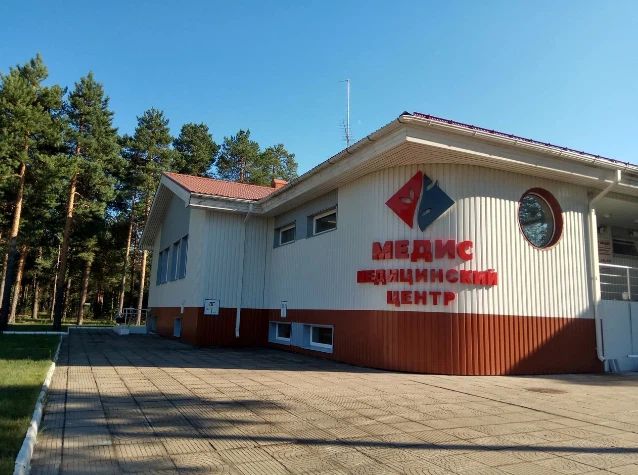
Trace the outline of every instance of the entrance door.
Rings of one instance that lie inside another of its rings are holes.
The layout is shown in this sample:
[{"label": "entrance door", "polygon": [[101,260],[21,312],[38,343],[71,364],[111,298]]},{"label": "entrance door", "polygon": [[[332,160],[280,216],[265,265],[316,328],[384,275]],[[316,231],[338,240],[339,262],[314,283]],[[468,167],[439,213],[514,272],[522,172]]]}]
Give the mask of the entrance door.
[{"label": "entrance door", "polygon": [[179,317],[174,319],[174,331],[173,336],[179,338],[181,337],[182,325],[182,319],[183,318]]}]

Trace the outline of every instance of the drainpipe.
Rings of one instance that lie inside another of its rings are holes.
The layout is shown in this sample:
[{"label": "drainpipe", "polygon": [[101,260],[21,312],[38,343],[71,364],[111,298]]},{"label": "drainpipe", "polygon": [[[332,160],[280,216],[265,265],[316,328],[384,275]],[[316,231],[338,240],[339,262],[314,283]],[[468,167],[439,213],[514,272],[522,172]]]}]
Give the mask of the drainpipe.
[{"label": "drainpipe", "polygon": [[604,364],[607,359],[604,354],[603,345],[603,339],[602,322],[598,310],[599,303],[601,299],[600,288],[600,273],[597,244],[598,240],[596,209],[596,204],[614,188],[622,179],[622,174],[621,170],[616,170],[616,176],[611,183],[589,201],[590,253],[590,272],[592,287],[592,299],[596,333],[596,347],[598,359]]},{"label": "drainpipe", "polygon": [[244,273],[245,250],[246,236],[246,224],[249,217],[253,210],[253,203],[249,203],[249,207],[247,212],[243,221],[240,255],[240,283],[238,291],[238,303],[236,311],[235,332],[235,337],[239,339],[240,333],[241,312],[243,291]]}]

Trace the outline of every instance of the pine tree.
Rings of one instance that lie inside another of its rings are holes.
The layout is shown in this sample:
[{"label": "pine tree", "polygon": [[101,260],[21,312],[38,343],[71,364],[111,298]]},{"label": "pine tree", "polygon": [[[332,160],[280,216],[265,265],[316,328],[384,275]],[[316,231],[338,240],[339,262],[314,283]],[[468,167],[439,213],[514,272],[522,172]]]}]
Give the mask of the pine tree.
[{"label": "pine tree", "polygon": [[215,159],[219,150],[219,146],[215,143],[212,136],[209,132],[208,127],[204,124],[187,123],[182,126],[179,136],[173,141],[173,146],[176,153],[171,168],[175,172],[201,176],[210,176]]},{"label": "pine tree", "polygon": [[[138,234],[143,229],[148,217],[154,194],[158,186],[162,173],[171,169],[171,164],[175,155],[170,146],[173,141],[168,125],[168,121],[161,110],[149,109],[142,116],[138,117],[138,123],[134,135],[130,141],[129,148],[126,152],[129,161],[131,185],[134,191],[130,218],[132,223],[139,222]],[[140,267],[139,289],[137,307],[137,324],[140,325],[145,286],[148,251],[143,249]],[[136,219],[137,214],[141,214],[141,219]]]},{"label": "pine tree", "polygon": [[[65,192],[68,174],[66,166],[66,155],[62,153],[62,147],[56,147],[39,151],[40,160],[37,167],[30,170],[29,185],[25,192],[21,228],[21,243],[31,251],[30,269],[23,275],[32,281],[34,288],[33,300],[38,300],[40,296],[39,289],[44,277],[48,275],[53,271],[54,263],[54,255],[60,240]],[[16,278],[15,286],[19,287],[22,283]],[[46,156],[47,160],[41,159]]]},{"label": "pine tree", "polygon": [[8,177],[12,182],[14,200],[11,224],[8,236],[8,251],[4,292],[0,314],[0,329],[5,329],[8,322],[12,289],[16,277],[15,266],[19,255],[18,244],[25,194],[28,188],[30,170],[36,169],[42,160],[46,160],[47,156],[39,154],[38,150],[45,144],[54,142],[59,132],[57,121],[57,112],[60,108],[63,91],[58,86],[46,87],[42,85],[48,74],[41,57],[37,56],[24,65],[11,68],[8,75],[0,75],[1,84],[0,89],[0,152],[3,171],[3,177]]},{"label": "pine tree", "polygon": [[[114,175],[119,159],[119,149],[116,130],[112,125],[113,114],[109,109],[109,99],[105,95],[102,85],[96,82],[94,76],[90,73],[76,84],[74,90],[70,93],[66,107],[66,115],[69,126],[67,145],[69,157],[70,177],[68,189],[65,222],[60,254],[57,282],[65,282],[74,215],[77,207],[78,219],[91,219],[97,216],[104,217],[106,204],[113,196]],[[54,316],[54,328],[61,329],[64,307],[64,286],[58,284]],[[90,270],[92,260],[91,251],[87,251],[85,265]]]},{"label": "pine tree", "polygon": [[260,162],[263,167],[266,174],[267,185],[274,179],[277,178],[290,181],[298,176],[297,171],[298,165],[295,159],[295,155],[287,151],[282,143],[266,148],[261,154]]},{"label": "pine tree", "polygon": [[225,137],[217,163],[217,172],[220,178],[243,183],[250,183],[257,184],[265,179],[260,172],[259,165],[260,151],[259,144],[255,141],[250,140],[250,130],[240,130],[236,135],[229,137]]},{"label": "pine tree", "polygon": [[217,173],[220,178],[240,182],[266,186],[270,186],[273,178],[280,178],[289,181],[297,176],[297,163],[294,155],[287,151],[282,143],[262,150],[257,142],[250,140],[250,131],[240,130],[235,136],[225,137],[217,162]]}]

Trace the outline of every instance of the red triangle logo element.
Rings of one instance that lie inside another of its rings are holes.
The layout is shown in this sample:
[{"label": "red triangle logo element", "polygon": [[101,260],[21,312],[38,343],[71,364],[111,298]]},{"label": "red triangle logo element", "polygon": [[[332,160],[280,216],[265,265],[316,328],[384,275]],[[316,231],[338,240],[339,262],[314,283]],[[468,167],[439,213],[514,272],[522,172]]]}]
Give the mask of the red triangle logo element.
[{"label": "red triangle logo element", "polygon": [[415,213],[421,193],[423,184],[423,174],[420,170],[385,203],[395,214],[411,228],[413,227]]}]

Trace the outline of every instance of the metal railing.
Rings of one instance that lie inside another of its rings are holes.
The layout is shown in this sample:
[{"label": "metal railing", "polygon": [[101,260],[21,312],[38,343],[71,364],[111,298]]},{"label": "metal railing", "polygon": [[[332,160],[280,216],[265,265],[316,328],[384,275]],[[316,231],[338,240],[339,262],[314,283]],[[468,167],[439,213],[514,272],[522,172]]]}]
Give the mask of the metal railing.
[{"label": "metal railing", "polygon": [[606,300],[638,301],[638,268],[627,266],[611,264],[600,264],[601,299]]},{"label": "metal railing", "polygon": [[[118,314],[115,321],[122,325],[135,325],[137,320],[137,308],[124,308],[121,313]],[[140,324],[145,325],[148,317],[149,309],[141,309],[141,320]]]}]

